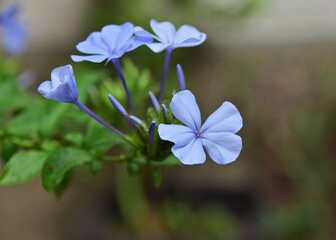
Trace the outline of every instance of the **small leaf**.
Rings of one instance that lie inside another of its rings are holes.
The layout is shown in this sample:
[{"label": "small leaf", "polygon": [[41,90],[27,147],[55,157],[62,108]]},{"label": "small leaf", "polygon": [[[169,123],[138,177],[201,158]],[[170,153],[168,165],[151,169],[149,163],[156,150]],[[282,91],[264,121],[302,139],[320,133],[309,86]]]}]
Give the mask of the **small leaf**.
[{"label": "small leaf", "polygon": [[[64,120],[65,116],[69,111],[68,111],[70,107],[73,107],[69,104],[66,104],[53,101],[45,101],[44,103],[44,107],[39,109],[38,115],[39,114],[40,116],[39,121],[35,121],[39,123],[39,125],[38,130],[45,136],[51,136],[53,133],[59,126]],[[31,110],[32,111],[35,109]]]},{"label": "small leaf", "polygon": [[23,152],[19,152],[12,156],[3,169],[0,175],[0,185],[5,185],[18,184],[26,182],[33,179],[35,177],[40,174],[43,165],[47,158],[47,153],[39,151],[25,151]]},{"label": "small leaf", "polygon": [[37,109],[29,109],[31,110],[26,110],[16,116],[6,125],[8,132],[9,132],[15,135],[21,136],[32,135],[36,135],[38,131],[41,126],[39,120],[41,116],[41,112]]},{"label": "small leaf", "polygon": [[136,176],[140,174],[141,173],[141,169],[139,165],[139,164],[132,162],[127,162],[127,171],[130,176]]},{"label": "small leaf", "polygon": [[73,174],[73,171],[69,170],[64,176],[62,180],[53,190],[53,192],[57,198],[60,198],[70,183],[72,179]]},{"label": "small leaf", "polygon": [[66,173],[74,167],[83,165],[91,161],[92,159],[91,155],[85,151],[72,148],[63,148],[57,150],[49,156],[42,170],[42,180],[43,186],[48,192],[57,188],[59,184],[61,184],[64,178]]},{"label": "small leaf", "polygon": [[71,143],[77,146],[81,146],[83,141],[83,137],[82,133],[78,132],[74,132],[66,134],[64,138],[70,143]]},{"label": "small leaf", "polygon": [[96,174],[102,170],[102,163],[99,161],[95,160],[91,162],[90,167],[92,173],[95,174]]},{"label": "small leaf", "polygon": [[18,146],[11,141],[11,139],[6,138],[4,139],[3,139],[0,145],[0,157],[2,160],[7,162],[10,158],[13,154],[14,155],[17,150]]},{"label": "small leaf", "polygon": [[167,158],[158,164],[158,165],[163,166],[171,166],[182,165],[182,163],[172,154],[170,154]]}]

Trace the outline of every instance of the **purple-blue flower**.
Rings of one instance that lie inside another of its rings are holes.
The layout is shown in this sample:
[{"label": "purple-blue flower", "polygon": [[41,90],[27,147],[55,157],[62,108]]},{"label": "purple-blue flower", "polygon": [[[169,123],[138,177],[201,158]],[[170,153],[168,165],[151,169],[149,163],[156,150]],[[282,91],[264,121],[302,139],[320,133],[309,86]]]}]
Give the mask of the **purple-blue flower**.
[{"label": "purple-blue flower", "polygon": [[142,28],[140,27],[135,27],[135,35],[144,39],[148,38],[149,39],[153,38],[159,42],[148,43],[146,44],[152,51],[157,53],[169,48],[173,49],[187,47],[191,47],[199,45],[204,42],[206,38],[206,34],[199,31],[194,27],[189,25],[185,25],[181,26],[177,31],[174,25],[169,22],[158,22],[155,20],[151,20],[150,24],[153,31],[156,35],[151,34]]},{"label": "purple-blue flower", "polygon": [[106,122],[98,116],[81,102],[78,98],[78,93],[74,73],[71,65],[65,65],[67,66],[56,67],[51,73],[51,81],[48,80],[43,82],[38,88],[38,92],[46,98],[62,102],[75,104],[76,106],[87,114],[92,118],[110,130],[117,134],[122,138],[126,139],[126,135],[121,132],[117,129]]},{"label": "purple-blue flower", "polygon": [[6,51],[11,54],[16,55],[21,53],[25,50],[28,38],[28,33],[27,28],[18,18],[19,7],[16,3],[4,11],[0,13],[0,30],[2,31],[3,39],[3,45]]},{"label": "purple-blue flower", "polygon": [[170,106],[170,110],[176,118],[186,125],[168,124],[160,124],[158,129],[160,138],[175,143],[171,150],[172,152],[182,163],[187,165],[204,163],[206,159],[205,149],[212,160],[219,164],[226,164],[235,160],[240,154],[242,147],[242,139],[236,134],[242,127],[242,118],[239,112],[235,106],[229,102],[225,102],[212,114],[208,118],[202,126],[201,121],[201,114],[194,95],[188,90],[184,90],[174,94]]},{"label": "purple-blue flower", "polygon": [[127,22],[121,25],[108,25],[102,28],[101,32],[94,32],[89,35],[86,40],[79,43],[76,47],[80,52],[90,55],[84,56],[72,55],[72,60],[76,62],[89,61],[99,63],[105,60],[109,61],[113,59],[118,59],[125,53],[133,50],[141,45],[153,41],[149,38],[143,39],[134,37],[134,27],[132,23]]},{"label": "purple-blue flower", "polygon": [[67,66],[62,66],[54,69],[51,73],[51,81],[48,80],[43,82],[38,88],[38,92],[46,98],[62,102],[69,103],[78,103],[78,93],[76,85],[74,73],[71,65],[65,65]]}]

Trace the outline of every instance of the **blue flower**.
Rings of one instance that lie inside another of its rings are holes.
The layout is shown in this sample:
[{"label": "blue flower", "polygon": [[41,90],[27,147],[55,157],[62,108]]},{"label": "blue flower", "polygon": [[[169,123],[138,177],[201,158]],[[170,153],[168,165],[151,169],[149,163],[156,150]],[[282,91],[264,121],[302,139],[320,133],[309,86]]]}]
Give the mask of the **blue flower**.
[{"label": "blue flower", "polygon": [[135,35],[144,39],[149,38],[147,39],[154,38],[159,42],[149,43],[145,43],[152,51],[157,53],[169,48],[173,49],[187,47],[191,47],[199,45],[204,42],[206,38],[206,34],[198,31],[195,27],[189,25],[185,25],[181,26],[177,31],[173,24],[169,22],[158,22],[155,20],[151,20],[150,24],[153,31],[156,35],[151,34],[142,28],[140,27],[135,27]]},{"label": "blue flower", "polygon": [[170,109],[176,118],[186,125],[168,124],[160,124],[158,129],[161,139],[173,142],[175,145],[171,148],[172,152],[182,163],[188,165],[205,163],[206,157],[204,147],[212,160],[219,164],[226,164],[235,160],[240,154],[242,147],[242,139],[236,134],[242,127],[242,119],[240,114],[236,107],[229,102],[225,102],[212,114],[208,118],[202,126],[201,123],[201,114],[194,95],[188,90],[183,90],[174,95],[170,104]]},{"label": "blue flower", "polygon": [[72,55],[72,60],[76,62],[89,61],[99,63],[107,59],[108,61],[119,58],[125,53],[133,50],[141,45],[153,41],[149,38],[143,39],[134,37],[134,27],[132,23],[127,22],[121,25],[109,25],[102,28],[101,32],[94,32],[89,35],[86,40],[79,43],[76,47],[81,53],[89,54],[88,56],[84,56]]},{"label": "blue flower", "polygon": [[43,82],[38,88],[38,92],[46,98],[62,102],[69,103],[78,103],[78,93],[77,89],[74,75],[73,70],[71,65],[65,65],[67,66],[62,66],[54,69],[51,73],[51,81],[48,80]]},{"label": "blue flower", "polygon": [[10,7],[4,11],[0,13],[0,25],[1,29],[0,29],[3,33],[3,45],[5,49],[8,53],[16,55],[21,53],[25,50],[28,38],[28,32],[26,26],[21,22],[20,22],[18,18],[19,7],[16,3],[15,5],[10,6]]}]

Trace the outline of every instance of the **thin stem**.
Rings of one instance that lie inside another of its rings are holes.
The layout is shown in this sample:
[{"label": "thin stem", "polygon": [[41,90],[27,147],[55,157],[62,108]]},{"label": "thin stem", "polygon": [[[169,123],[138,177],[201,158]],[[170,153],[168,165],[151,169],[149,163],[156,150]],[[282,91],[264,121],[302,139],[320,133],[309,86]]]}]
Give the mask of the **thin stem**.
[{"label": "thin stem", "polygon": [[122,69],[120,65],[119,59],[115,58],[116,59],[112,59],[112,61],[119,77],[121,81],[125,91],[127,98],[128,103],[132,114],[135,115],[137,115],[136,114],[133,102],[128,88],[126,82],[125,78],[123,74]]},{"label": "thin stem", "polygon": [[118,135],[122,138],[126,140],[126,135],[106,122],[98,116],[88,108],[82,103],[78,100],[78,101],[74,103],[79,108],[86,113],[95,120],[101,124],[105,127],[107,128]]},{"label": "thin stem", "polygon": [[174,49],[170,48],[167,48],[165,57],[164,66],[161,79],[160,92],[159,90],[158,100],[161,105],[163,97],[165,83],[167,78],[170,62],[172,50]]}]

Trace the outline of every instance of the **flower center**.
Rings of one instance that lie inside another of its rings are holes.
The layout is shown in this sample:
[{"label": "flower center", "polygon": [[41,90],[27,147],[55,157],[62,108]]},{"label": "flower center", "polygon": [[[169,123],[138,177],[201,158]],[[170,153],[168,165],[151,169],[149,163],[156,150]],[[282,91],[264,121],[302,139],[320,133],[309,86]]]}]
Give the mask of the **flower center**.
[{"label": "flower center", "polygon": [[195,136],[196,138],[200,138],[201,137],[201,133],[197,132],[195,132]]}]

